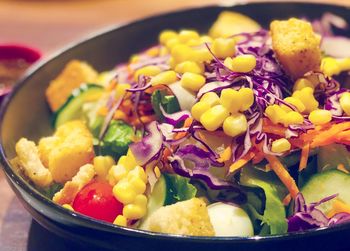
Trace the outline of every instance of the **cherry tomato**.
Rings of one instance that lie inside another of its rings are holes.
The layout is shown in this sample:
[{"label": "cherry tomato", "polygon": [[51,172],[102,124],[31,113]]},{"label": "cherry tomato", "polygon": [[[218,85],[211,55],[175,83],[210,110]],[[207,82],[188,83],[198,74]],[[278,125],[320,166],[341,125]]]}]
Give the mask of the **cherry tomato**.
[{"label": "cherry tomato", "polygon": [[118,201],[113,195],[112,190],[112,186],[106,182],[94,181],[85,186],[76,196],[74,200],[73,205],[74,210],[78,212],[91,217],[97,219],[109,222],[113,222],[118,215],[122,214],[123,204]]}]

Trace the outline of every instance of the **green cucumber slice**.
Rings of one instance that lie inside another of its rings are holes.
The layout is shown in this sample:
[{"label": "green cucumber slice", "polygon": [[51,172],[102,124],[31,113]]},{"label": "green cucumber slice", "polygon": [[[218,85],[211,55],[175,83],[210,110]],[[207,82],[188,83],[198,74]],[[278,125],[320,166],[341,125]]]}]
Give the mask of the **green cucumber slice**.
[{"label": "green cucumber slice", "polygon": [[165,205],[167,190],[166,181],[163,175],[161,175],[161,176],[156,183],[154,187],[148,202],[147,208],[148,214],[149,215],[161,207]]},{"label": "green cucumber slice", "polygon": [[[306,203],[317,202],[326,197],[334,194],[338,194],[337,198],[341,200],[346,204],[350,204],[350,175],[338,170],[331,170],[316,174],[310,178],[310,179],[301,190],[301,191],[304,196]],[[326,214],[331,208],[333,202],[329,201],[320,205],[318,208]]]},{"label": "green cucumber slice", "polygon": [[53,126],[56,128],[66,122],[76,119],[82,119],[84,118],[82,110],[82,106],[87,102],[97,101],[102,95],[105,92],[103,87],[99,85],[93,84],[84,84],[79,87],[73,90],[71,95],[58,111],[55,112],[53,116]]}]

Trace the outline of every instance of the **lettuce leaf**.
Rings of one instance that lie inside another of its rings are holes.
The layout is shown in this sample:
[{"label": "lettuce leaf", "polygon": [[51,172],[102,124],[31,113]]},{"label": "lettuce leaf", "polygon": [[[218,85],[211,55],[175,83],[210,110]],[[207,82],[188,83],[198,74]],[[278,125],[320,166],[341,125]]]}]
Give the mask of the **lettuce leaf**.
[{"label": "lettuce leaf", "polygon": [[166,199],[164,205],[170,205],[180,201],[183,201],[188,200],[196,196],[197,190],[193,185],[189,183],[190,179],[178,175],[172,174],[163,174],[164,177],[167,185],[167,190],[168,188]]},{"label": "lettuce leaf", "polygon": [[155,113],[157,117],[161,120],[165,119],[164,118],[160,109],[160,105],[162,105],[162,106],[167,113],[171,114],[180,111],[180,107],[178,101],[176,97],[172,95],[167,95],[165,91],[159,90],[157,90],[152,93],[151,100],[152,106]]}]

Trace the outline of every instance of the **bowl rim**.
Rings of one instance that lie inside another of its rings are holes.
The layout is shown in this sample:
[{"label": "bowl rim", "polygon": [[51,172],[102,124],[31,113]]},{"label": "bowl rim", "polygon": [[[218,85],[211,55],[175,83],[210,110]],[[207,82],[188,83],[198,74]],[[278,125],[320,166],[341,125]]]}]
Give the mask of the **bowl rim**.
[{"label": "bowl rim", "polygon": [[[326,234],[341,231],[350,228],[350,223],[343,224],[330,227],[326,227],[296,232],[275,235],[243,237],[230,236],[226,237],[220,236],[193,236],[161,233],[119,226],[114,224],[94,219],[90,217],[71,211],[56,204],[37,191],[33,186],[26,182],[23,178],[16,174],[8,160],[4,149],[1,134],[0,137],[0,159],[2,168],[8,179],[8,182],[13,182],[22,189],[37,200],[45,204],[54,210],[66,215],[82,223],[92,229],[97,230],[102,230],[106,232],[136,237],[147,237],[165,240],[179,240],[193,242],[233,242],[238,243],[258,241],[274,241],[280,239],[293,239],[301,237],[311,237],[320,234]],[[91,33],[78,40],[69,43],[65,46],[41,60],[33,64],[19,81],[15,85],[12,92],[6,96],[0,107],[0,129],[3,122],[5,113],[12,99],[16,94],[36,72],[44,68],[47,64],[61,56],[63,54],[68,53],[75,48],[94,39],[107,35],[118,30],[128,29],[130,27],[156,19],[160,19],[172,15],[186,12],[199,11],[209,9],[223,8],[222,10],[238,6],[256,6],[269,4],[276,5],[288,5],[292,4],[299,5],[319,6],[337,8],[350,11],[350,6],[346,6],[339,4],[331,4],[312,2],[305,2],[301,0],[294,1],[257,2],[240,2],[228,5],[226,4],[209,5],[198,7],[186,8],[182,8],[175,11],[169,11],[158,14],[147,16],[136,20],[108,26]]]}]

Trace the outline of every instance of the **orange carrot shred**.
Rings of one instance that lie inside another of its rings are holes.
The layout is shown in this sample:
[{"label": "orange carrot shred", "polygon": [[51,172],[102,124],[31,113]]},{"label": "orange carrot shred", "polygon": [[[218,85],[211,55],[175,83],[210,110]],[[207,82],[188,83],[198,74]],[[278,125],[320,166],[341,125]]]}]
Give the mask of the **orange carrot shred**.
[{"label": "orange carrot shred", "polygon": [[230,159],[231,159],[232,154],[232,150],[230,146],[229,146],[227,147],[226,147],[224,151],[220,154],[220,157],[216,160],[221,163],[222,163]]},{"label": "orange carrot shred", "polygon": [[327,217],[331,218],[332,217],[336,214],[339,213],[349,213],[350,215],[350,205],[349,205],[338,199],[335,199],[332,205],[332,209],[327,213]]},{"label": "orange carrot shred", "polygon": [[338,170],[343,172],[349,174],[349,171],[345,168],[344,164],[341,163],[337,165],[337,168]]},{"label": "orange carrot shred", "polygon": [[236,171],[240,169],[241,168],[251,160],[255,155],[256,154],[252,152],[248,152],[248,153],[238,160],[232,164],[229,168],[229,172],[231,173]]},{"label": "orange carrot shred", "polygon": [[292,197],[293,198],[295,198],[299,192],[299,190],[296,184],[294,179],[290,176],[289,172],[285,169],[281,162],[280,162],[276,156],[270,155],[266,155],[265,157],[268,161],[272,170],[273,170],[285,186],[286,186]]},{"label": "orange carrot shred", "polygon": [[310,150],[310,144],[306,143],[308,144],[305,144],[302,148],[300,161],[299,166],[299,172],[306,168],[309,154]]},{"label": "orange carrot shred", "polygon": [[289,205],[289,204],[291,200],[291,195],[289,194],[286,196],[285,197],[282,201],[282,202],[285,206]]},{"label": "orange carrot shred", "polygon": [[[180,132],[176,134],[174,138],[177,140],[178,139],[180,139],[186,136],[187,134],[187,132]],[[191,118],[187,118],[184,123],[184,127],[183,125],[184,128],[190,127],[191,123],[192,125],[193,119]]]}]

